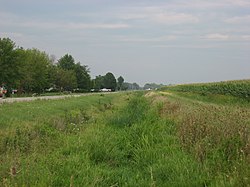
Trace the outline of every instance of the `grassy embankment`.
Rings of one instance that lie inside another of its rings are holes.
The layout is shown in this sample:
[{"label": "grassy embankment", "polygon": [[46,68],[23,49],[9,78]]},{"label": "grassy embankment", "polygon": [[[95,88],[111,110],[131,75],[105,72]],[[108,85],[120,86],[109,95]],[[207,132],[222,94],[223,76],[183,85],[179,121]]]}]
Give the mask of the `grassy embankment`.
[{"label": "grassy embankment", "polygon": [[87,186],[157,186],[166,184],[179,186],[185,184],[192,186],[203,183],[203,176],[200,171],[198,163],[181,149],[179,142],[175,134],[174,123],[161,118],[157,113],[156,108],[152,108],[142,94],[123,94],[90,96],[54,101],[39,101],[24,103],[5,104],[1,105],[0,138],[1,145],[0,150],[0,170],[1,186]]},{"label": "grassy embankment", "polygon": [[[204,172],[208,173],[210,177],[212,186],[250,186],[250,103],[249,99],[250,93],[250,80],[244,80],[242,81],[232,81],[216,83],[202,84],[192,84],[172,86],[164,88],[161,93],[164,103],[161,108],[163,114],[166,115],[176,123],[177,133],[183,148],[197,159],[204,168]],[[166,100],[166,94],[168,98]]]},{"label": "grassy embankment", "polygon": [[248,104],[244,105],[224,102],[216,105],[216,100],[212,103],[202,101],[202,98],[196,99],[179,95],[175,93],[161,92],[156,93],[150,92],[145,96],[141,93],[131,93],[115,94],[102,96],[98,95],[54,101],[38,101],[26,103],[18,103],[1,105],[0,132],[0,172],[1,186],[54,186],[201,186],[248,186],[249,182],[249,133],[250,113]]}]

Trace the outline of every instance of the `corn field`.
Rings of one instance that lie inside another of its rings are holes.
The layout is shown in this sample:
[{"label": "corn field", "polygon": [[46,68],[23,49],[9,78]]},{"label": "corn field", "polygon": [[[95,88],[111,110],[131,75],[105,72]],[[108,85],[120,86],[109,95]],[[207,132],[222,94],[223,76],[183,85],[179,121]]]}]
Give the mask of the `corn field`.
[{"label": "corn field", "polygon": [[250,79],[248,80],[243,80],[229,81],[219,82],[209,83],[189,84],[183,84],[181,85],[169,86],[162,89],[166,90],[182,92],[190,92],[202,94],[214,94],[229,95],[250,100]]}]

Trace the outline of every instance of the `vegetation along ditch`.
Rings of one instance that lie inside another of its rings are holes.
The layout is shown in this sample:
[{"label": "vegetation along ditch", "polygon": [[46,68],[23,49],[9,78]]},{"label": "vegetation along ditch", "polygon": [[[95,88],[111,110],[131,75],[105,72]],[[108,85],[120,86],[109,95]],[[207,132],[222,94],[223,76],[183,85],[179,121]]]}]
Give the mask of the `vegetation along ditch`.
[{"label": "vegetation along ditch", "polygon": [[128,92],[106,95],[100,94],[61,100],[42,101],[40,100],[22,103],[4,103],[0,109],[1,116],[0,121],[0,172],[1,186],[246,186],[250,184],[249,178],[250,174],[249,160],[249,134],[250,112],[248,104],[243,105],[231,99],[231,96],[222,96],[226,102],[228,97],[231,103],[214,101],[209,102],[206,95],[200,95],[198,100],[194,95],[185,95],[175,92],[159,91],[157,92]]}]

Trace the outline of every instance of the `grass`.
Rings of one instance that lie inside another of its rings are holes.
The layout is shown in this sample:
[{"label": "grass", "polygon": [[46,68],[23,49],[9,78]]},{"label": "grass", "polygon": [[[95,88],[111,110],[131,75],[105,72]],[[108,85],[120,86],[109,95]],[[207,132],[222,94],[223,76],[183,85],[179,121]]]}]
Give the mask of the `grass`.
[{"label": "grass", "polygon": [[249,109],[246,107],[205,102],[188,97],[173,94],[167,95],[161,92],[156,93],[150,92],[145,95],[142,91],[132,93],[126,93],[102,95],[101,94],[76,98],[69,98],[62,100],[45,101],[41,100],[23,103],[3,104],[0,109],[1,116],[0,121],[0,186],[245,186],[249,185],[249,124]]},{"label": "grass", "polygon": [[177,134],[184,150],[193,155],[207,173],[210,179],[211,186],[248,186],[250,183],[250,169],[249,165],[250,157],[249,147],[250,143],[250,137],[249,133],[250,127],[250,113],[248,101],[245,101],[245,104],[234,99],[230,96],[223,96],[224,100],[217,103],[218,98],[214,97],[210,103],[208,97],[209,96],[200,96],[198,93],[197,96],[193,93],[190,94],[161,92],[160,93],[151,95],[150,97],[152,101],[160,100],[161,104],[159,108],[159,113],[164,116],[175,121],[177,128]]},{"label": "grass", "polygon": [[[4,104],[6,110],[2,110],[2,115],[5,119],[9,118],[13,122],[9,125],[1,123],[1,172],[2,186],[72,186],[161,186],[167,184],[174,186],[189,184],[190,186],[199,185],[203,183],[198,164],[190,155],[183,152],[177,137],[174,133],[174,122],[163,120],[150,106],[147,100],[140,94],[93,96],[54,101],[38,101],[27,103]],[[35,115],[30,115],[29,109]],[[187,181],[188,178],[194,179]],[[22,115],[18,114],[23,111]]]}]

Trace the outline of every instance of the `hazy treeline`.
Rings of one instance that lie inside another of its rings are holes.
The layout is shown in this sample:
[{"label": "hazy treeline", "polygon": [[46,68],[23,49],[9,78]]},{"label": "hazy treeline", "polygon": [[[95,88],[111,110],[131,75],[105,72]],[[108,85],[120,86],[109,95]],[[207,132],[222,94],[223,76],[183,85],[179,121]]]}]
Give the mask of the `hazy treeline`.
[{"label": "hazy treeline", "polygon": [[70,54],[66,54],[57,61],[54,55],[49,55],[45,52],[35,48],[29,49],[25,49],[22,47],[17,47],[14,41],[8,38],[0,38],[0,86],[3,85],[8,89],[10,93],[13,89],[18,90],[18,93],[41,93],[46,91],[55,92],[67,91],[82,92],[97,91],[103,88],[111,89],[112,91],[119,90],[136,90],[152,88],[153,89],[163,86],[152,83],[147,83],[144,87],[140,87],[137,83],[131,83],[125,82],[124,78],[120,76],[116,79],[113,73],[109,72],[104,75],[98,75],[92,80],[90,74],[90,70],[88,66],[76,61]]},{"label": "hazy treeline", "polygon": [[114,90],[123,88],[124,79],[120,76],[117,81],[113,74],[110,72],[103,76],[97,76],[96,79],[91,80],[90,71],[87,65],[83,65],[79,62],[76,62],[72,55],[66,54],[57,61],[54,56],[50,56],[45,52],[38,49],[25,49],[22,47],[17,47],[15,43],[9,38],[0,38],[0,86],[4,85],[8,90],[17,89],[19,93],[41,93],[45,91],[68,91],[87,92],[94,88],[98,89],[107,88]]}]

